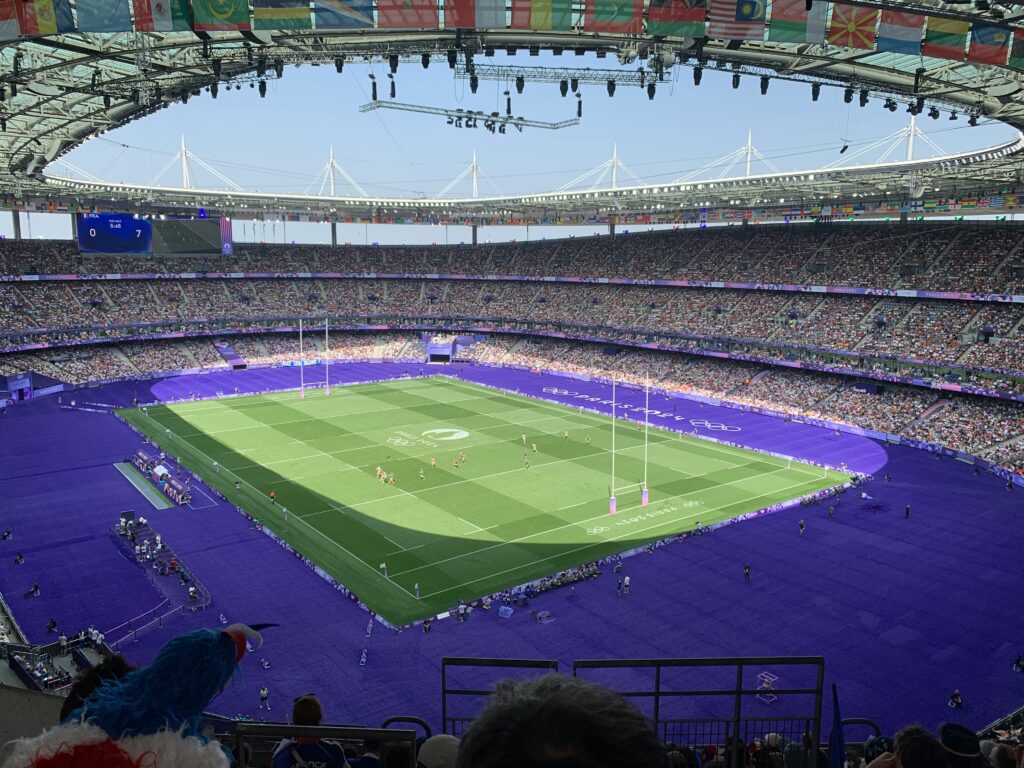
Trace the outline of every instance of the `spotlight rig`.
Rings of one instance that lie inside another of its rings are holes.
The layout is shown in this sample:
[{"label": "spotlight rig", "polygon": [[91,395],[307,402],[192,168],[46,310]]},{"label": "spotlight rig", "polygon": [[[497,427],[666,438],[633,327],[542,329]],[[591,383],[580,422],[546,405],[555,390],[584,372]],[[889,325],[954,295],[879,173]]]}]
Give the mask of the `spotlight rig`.
[{"label": "spotlight rig", "polygon": [[[505,134],[509,128],[514,128],[520,133],[526,127],[553,130],[579,125],[580,117],[556,122],[533,120],[508,114],[503,115],[499,112],[488,112],[459,109],[451,109],[402,103],[391,101],[372,101],[359,107],[359,111],[363,113],[381,109],[388,109],[434,115],[444,117],[447,124],[457,128],[474,128],[483,127],[492,133]],[[582,112],[581,101],[577,102],[577,115]]]}]

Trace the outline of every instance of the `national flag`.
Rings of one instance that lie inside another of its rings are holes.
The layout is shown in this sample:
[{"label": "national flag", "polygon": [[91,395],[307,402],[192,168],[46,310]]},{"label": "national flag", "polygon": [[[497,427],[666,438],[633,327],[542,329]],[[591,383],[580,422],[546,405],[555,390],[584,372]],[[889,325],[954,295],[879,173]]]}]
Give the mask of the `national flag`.
[{"label": "national flag", "polygon": [[571,30],[573,25],[572,0],[512,0],[511,28],[516,29],[543,30]]},{"label": "national flag", "polygon": [[312,25],[309,0],[253,0],[253,29],[269,30],[292,29],[309,29]]},{"label": "national flag", "polygon": [[1009,66],[1017,69],[1024,70],[1024,30],[1015,30],[1014,32],[1009,59]]},{"label": "national flag", "polygon": [[648,34],[697,38],[705,36],[707,7],[707,0],[650,0],[647,29]]},{"label": "national flag", "polygon": [[444,0],[445,29],[463,28],[470,29],[504,29],[506,25],[506,11],[505,0]]},{"label": "national flag", "polygon": [[876,41],[876,50],[881,51],[913,55],[921,55],[922,35],[925,19],[923,15],[893,11],[887,9],[882,11]]},{"label": "national flag", "polygon": [[846,749],[840,708],[836,684],[832,683],[833,711],[833,724],[829,739],[829,768],[844,768],[846,761]]},{"label": "national flag", "polygon": [[24,36],[60,34],[74,31],[74,24],[69,0],[17,0],[15,5],[17,12],[20,34]]},{"label": "national flag", "polygon": [[316,29],[358,28],[373,27],[372,0],[314,0],[314,13]]},{"label": "national flag", "polygon": [[406,29],[435,29],[439,27],[439,17],[436,0],[378,0],[377,9],[377,28]]},{"label": "national flag", "polygon": [[834,3],[832,19],[829,29],[828,40],[830,44],[849,48],[874,49],[876,37],[876,26],[880,12],[876,9],[844,4],[845,3]]},{"label": "national flag", "polygon": [[970,31],[970,22],[928,16],[922,52],[926,56],[960,61],[964,60],[967,38]]},{"label": "national flag", "polygon": [[642,17],[643,7],[643,0],[586,0],[585,5],[584,27],[585,31],[626,34],[639,34],[642,30],[643,21]]},{"label": "national flag", "polygon": [[1002,27],[974,24],[971,31],[971,42],[968,50],[967,61],[997,65],[1006,65],[1012,30]]},{"label": "national flag", "polygon": [[135,24],[135,30],[142,32],[166,32],[190,30],[188,0],[134,0]]},{"label": "national flag", "polygon": [[708,33],[709,37],[721,39],[763,40],[766,17],[765,12],[765,3],[761,0],[711,0]]},{"label": "national flag", "polygon": [[20,33],[20,29],[15,4],[22,0],[0,0],[0,41],[14,39],[18,37]]},{"label": "national flag", "polygon": [[87,2],[78,2],[77,7],[77,27],[79,31],[86,32],[104,33],[128,31],[132,30],[132,23],[129,0],[91,0]]},{"label": "national flag", "polygon": [[250,23],[248,0],[193,0],[194,24],[194,29],[198,31],[228,31],[250,29]]},{"label": "national flag", "polygon": [[822,44],[825,39],[828,2],[814,2],[808,12],[806,0],[773,0],[768,30],[768,40],[778,42]]}]

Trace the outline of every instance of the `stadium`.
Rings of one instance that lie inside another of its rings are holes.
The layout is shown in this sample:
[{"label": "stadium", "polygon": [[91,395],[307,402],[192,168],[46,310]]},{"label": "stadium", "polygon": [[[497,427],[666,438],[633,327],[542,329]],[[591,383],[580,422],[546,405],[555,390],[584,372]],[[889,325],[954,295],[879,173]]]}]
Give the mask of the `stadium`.
[{"label": "stadium", "polygon": [[[47,765],[488,766],[1020,766],[1024,747],[1024,622],[1012,599],[1024,586],[1018,538],[1024,507],[1024,229],[1015,218],[1024,201],[1024,6],[976,0],[633,0],[403,0],[13,0],[0,3],[0,653],[0,768]],[[572,151],[614,142],[611,159],[559,186],[553,171]],[[732,111],[790,139],[788,148],[762,154]],[[335,138],[319,175],[296,170]],[[432,168],[473,153],[454,180]],[[708,146],[675,163],[699,132]],[[500,172],[487,179],[476,143]]]}]

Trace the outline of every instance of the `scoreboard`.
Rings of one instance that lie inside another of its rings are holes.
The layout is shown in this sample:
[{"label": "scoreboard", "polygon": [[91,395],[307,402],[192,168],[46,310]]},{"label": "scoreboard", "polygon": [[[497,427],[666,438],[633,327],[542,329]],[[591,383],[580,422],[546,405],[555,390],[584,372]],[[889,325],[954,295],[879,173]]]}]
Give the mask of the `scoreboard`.
[{"label": "scoreboard", "polygon": [[106,213],[81,213],[76,216],[79,252],[97,254],[152,254],[152,222],[128,214]]},{"label": "scoreboard", "polygon": [[79,249],[82,254],[232,255],[233,251],[231,221],[226,218],[208,218],[146,219],[123,213],[79,213],[77,217],[77,232]]}]

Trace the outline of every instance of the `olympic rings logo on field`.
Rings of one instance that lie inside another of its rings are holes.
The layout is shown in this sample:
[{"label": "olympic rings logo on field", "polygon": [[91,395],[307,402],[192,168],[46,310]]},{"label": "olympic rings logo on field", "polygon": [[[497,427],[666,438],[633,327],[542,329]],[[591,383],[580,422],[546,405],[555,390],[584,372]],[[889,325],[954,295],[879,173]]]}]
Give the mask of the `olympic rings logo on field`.
[{"label": "olympic rings logo on field", "polygon": [[737,432],[741,431],[741,428],[737,426],[728,425],[718,422],[710,422],[705,419],[692,419],[688,422],[695,427],[701,427],[710,431]]}]

